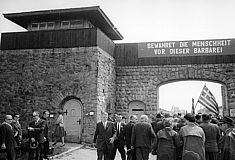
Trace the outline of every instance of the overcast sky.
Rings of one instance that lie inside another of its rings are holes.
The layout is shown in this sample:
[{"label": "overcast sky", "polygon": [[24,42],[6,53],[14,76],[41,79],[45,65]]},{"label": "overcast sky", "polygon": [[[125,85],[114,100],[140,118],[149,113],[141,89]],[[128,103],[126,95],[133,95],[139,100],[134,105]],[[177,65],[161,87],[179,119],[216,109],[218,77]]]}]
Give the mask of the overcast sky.
[{"label": "overcast sky", "polygon": [[[94,6],[100,6],[109,18],[124,37],[123,42],[138,42],[161,41],[193,40],[204,39],[216,39],[235,38],[235,23],[234,19],[235,13],[235,0],[0,0],[0,9],[1,13],[10,13],[51,9],[72,8]],[[3,32],[24,30],[6,19],[5,20],[1,14],[0,19],[0,31]]]},{"label": "overcast sky", "polygon": [[[105,13],[123,36],[124,40],[115,42],[123,42],[127,43],[132,42],[146,42],[192,40],[217,39],[235,38],[235,23],[234,19],[235,13],[235,0],[0,0],[0,32],[24,31],[24,29],[9,21],[3,17],[2,13],[12,13],[21,12],[53,9],[74,8],[94,6],[100,6]],[[212,92],[218,100],[221,99],[220,91],[220,85],[216,84],[217,87],[211,87]],[[175,94],[175,96],[179,95],[181,96],[192,91],[188,90],[184,90],[183,94]],[[178,87],[174,83],[173,88]],[[190,85],[197,89],[196,85]],[[188,104],[182,105],[178,106],[188,106]],[[199,96],[195,94],[194,97]],[[165,85],[171,87],[171,85]]]}]

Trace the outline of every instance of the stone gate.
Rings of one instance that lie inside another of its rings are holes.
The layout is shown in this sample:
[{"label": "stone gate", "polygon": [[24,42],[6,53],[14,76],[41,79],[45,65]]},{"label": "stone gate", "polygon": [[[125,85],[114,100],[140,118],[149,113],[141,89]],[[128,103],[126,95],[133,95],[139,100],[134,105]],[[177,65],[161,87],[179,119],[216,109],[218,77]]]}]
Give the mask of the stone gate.
[{"label": "stone gate", "polygon": [[[42,111],[46,109],[50,111],[51,115],[51,129],[53,129],[53,123],[57,109],[64,109],[66,102],[76,102],[82,109],[81,118],[74,120],[80,126],[81,130],[75,139],[77,139],[81,142],[92,142],[96,124],[100,120],[102,111],[117,113],[121,113],[126,116],[130,115],[129,104],[139,106],[135,111],[140,111],[151,116],[158,112],[159,104],[159,95],[158,91],[160,86],[167,83],[184,80],[201,80],[217,82],[222,84],[223,105],[224,115],[230,115],[235,109],[235,39],[213,40],[178,41],[166,42],[132,43],[114,43],[115,40],[123,40],[122,36],[104,13],[99,7],[87,7],[85,8],[77,8],[48,11],[41,11],[4,14],[4,17],[21,26],[27,30],[26,32],[2,33],[1,38],[0,65],[0,108],[1,114],[12,114],[17,111],[22,117],[21,122],[26,134],[26,126],[31,119],[31,115],[34,110]],[[65,110],[65,116],[74,116],[72,111]],[[72,107],[67,105],[68,108]]]}]

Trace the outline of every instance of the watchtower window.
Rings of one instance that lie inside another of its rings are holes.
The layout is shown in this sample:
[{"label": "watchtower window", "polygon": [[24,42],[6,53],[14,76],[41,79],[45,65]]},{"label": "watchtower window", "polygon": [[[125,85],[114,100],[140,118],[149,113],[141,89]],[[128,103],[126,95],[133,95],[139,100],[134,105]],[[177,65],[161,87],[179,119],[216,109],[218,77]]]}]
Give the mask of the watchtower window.
[{"label": "watchtower window", "polygon": [[31,27],[33,31],[34,30],[38,30],[39,28],[39,24],[37,23],[32,23]]},{"label": "watchtower window", "polygon": [[39,30],[45,30],[46,28],[46,23],[40,23],[39,26]]},{"label": "watchtower window", "polygon": [[55,23],[53,22],[48,22],[47,25],[47,29],[50,29],[48,30],[53,29],[55,28]]},{"label": "watchtower window", "polygon": [[73,28],[80,28],[84,25],[83,24],[82,20],[75,20],[70,22],[70,27]]},{"label": "watchtower window", "polygon": [[69,28],[70,24],[70,22],[68,21],[62,21],[61,24],[61,28]]}]

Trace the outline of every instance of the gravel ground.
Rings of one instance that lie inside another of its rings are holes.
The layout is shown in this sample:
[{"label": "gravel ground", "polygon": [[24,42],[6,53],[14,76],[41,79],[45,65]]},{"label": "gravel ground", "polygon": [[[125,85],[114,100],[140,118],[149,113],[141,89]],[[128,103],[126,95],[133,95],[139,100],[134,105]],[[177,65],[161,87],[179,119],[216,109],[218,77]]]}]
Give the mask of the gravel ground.
[{"label": "gravel ground", "polygon": [[[96,160],[97,158],[96,149],[94,148],[82,146],[82,147],[79,148],[73,151],[65,153],[54,158],[52,159],[55,160]],[[116,156],[115,160],[121,160],[121,158],[119,153],[118,150]],[[150,159],[148,160],[156,160],[156,156],[154,156],[150,154]]]}]

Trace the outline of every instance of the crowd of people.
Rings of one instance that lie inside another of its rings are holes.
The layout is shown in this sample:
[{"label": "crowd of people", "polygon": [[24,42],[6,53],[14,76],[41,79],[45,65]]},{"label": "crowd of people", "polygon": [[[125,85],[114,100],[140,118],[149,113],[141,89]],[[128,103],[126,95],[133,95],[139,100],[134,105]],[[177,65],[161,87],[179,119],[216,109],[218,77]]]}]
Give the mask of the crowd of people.
[{"label": "crowd of people", "polygon": [[[110,117],[107,112],[102,112],[101,122],[97,123],[94,135],[93,144],[97,149],[97,160],[115,160],[117,149],[120,154],[122,160],[148,160],[150,153],[156,156],[156,160],[235,160],[235,131],[234,122],[231,117],[213,117],[212,115],[204,114],[200,114],[194,115],[189,113],[183,116],[179,114],[172,116],[158,113],[154,119],[150,121],[148,115],[141,115],[139,118],[135,115],[131,115],[128,124],[125,119],[121,114],[116,114],[115,117]],[[49,146],[48,121],[49,111],[45,110],[40,117],[39,111],[34,111],[32,115],[33,119],[29,124],[27,128],[27,135],[29,147],[28,160],[39,160],[48,159]],[[7,114],[4,121],[0,126],[0,149],[5,151],[8,160],[14,160],[20,155],[21,143],[23,138],[22,129],[19,120],[21,115],[17,114],[11,115]],[[65,146],[64,139],[65,134],[63,116],[63,112],[59,110],[55,125],[55,140],[52,146],[57,144],[58,140],[60,139],[62,143],[60,147]]]},{"label": "crowd of people", "polygon": [[[38,111],[34,111],[32,115],[33,119],[28,125],[27,129],[27,133],[25,137],[27,142],[26,147],[27,147],[28,155],[27,160],[39,160],[48,159],[49,151],[49,147],[50,141],[48,131],[49,133],[49,126],[48,122],[49,112],[50,111],[44,110],[41,117]],[[10,114],[6,114],[3,122],[0,126],[0,146],[1,151],[6,152],[6,160],[11,160],[22,159],[21,155],[22,147],[22,129],[19,120],[21,115],[17,114],[11,115]],[[56,145],[57,141],[61,138],[62,145],[59,147],[63,147],[65,145],[64,140],[65,133],[64,128],[63,115],[63,111],[58,111],[58,117],[55,123],[55,131],[54,133],[55,141],[52,146]]]},{"label": "crowd of people", "polygon": [[150,153],[156,156],[156,160],[235,160],[235,131],[234,122],[231,117],[213,117],[212,115],[204,114],[199,114],[195,115],[188,113],[183,116],[179,114],[174,116],[164,115],[158,113],[153,121],[150,121],[147,115],[141,115],[138,122],[136,115],[131,115],[128,123],[122,120],[122,115],[116,114],[115,118],[110,118],[106,112],[103,112],[101,122],[97,123],[93,141],[94,144],[97,148],[97,160],[103,160],[113,160],[115,159],[116,151],[118,150],[121,156],[122,160],[148,160]]}]

